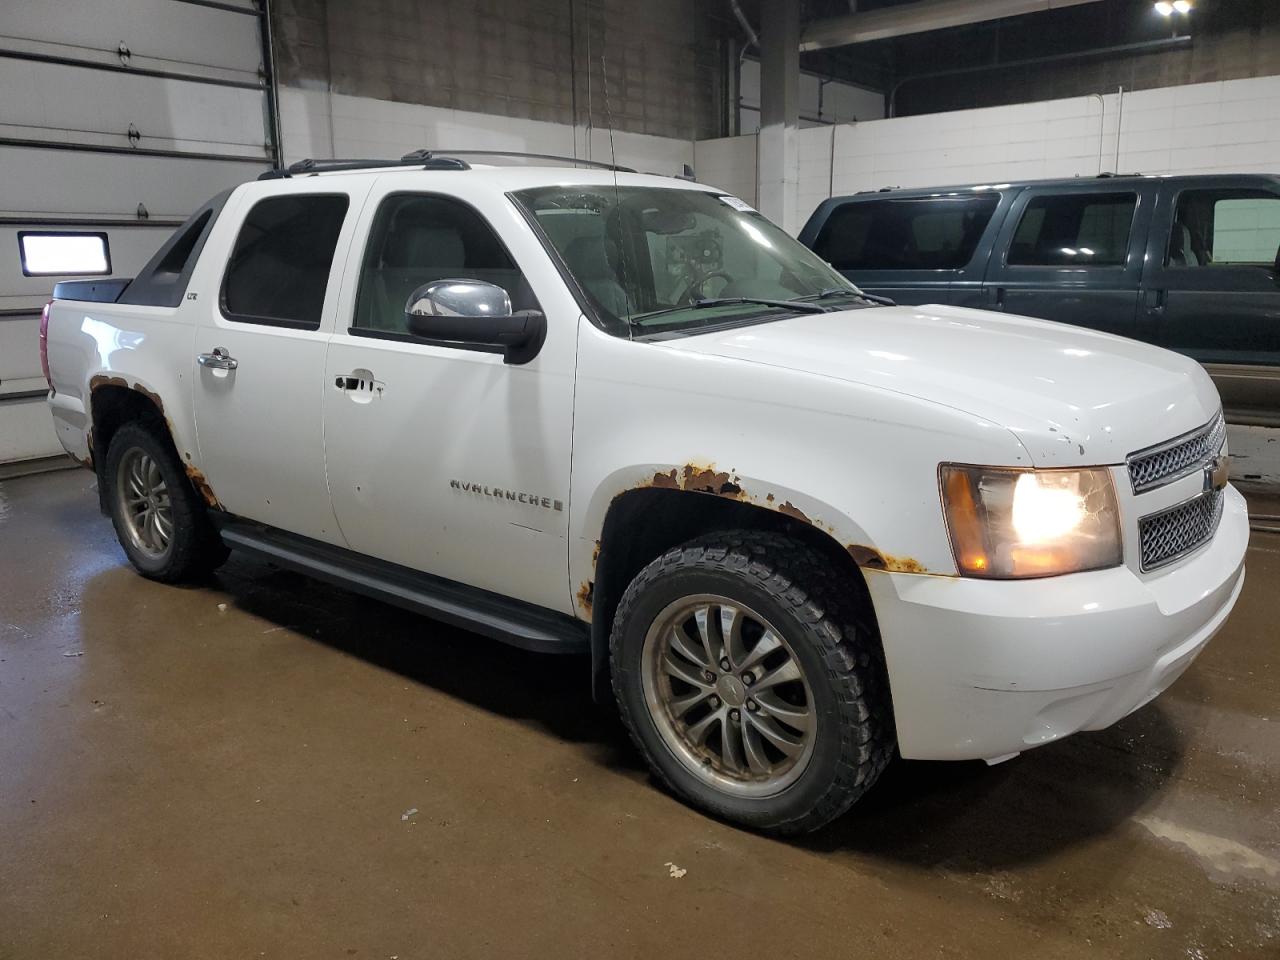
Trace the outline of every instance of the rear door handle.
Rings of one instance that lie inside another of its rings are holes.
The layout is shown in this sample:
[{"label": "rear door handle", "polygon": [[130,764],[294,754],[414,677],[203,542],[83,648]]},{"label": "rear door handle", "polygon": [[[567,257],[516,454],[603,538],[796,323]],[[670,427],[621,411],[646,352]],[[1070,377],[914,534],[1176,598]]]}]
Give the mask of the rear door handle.
[{"label": "rear door handle", "polygon": [[238,366],[238,360],[230,356],[227,350],[222,347],[215,347],[211,353],[202,353],[197,356],[198,363],[203,367],[212,369],[235,370]]},{"label": "rear door handle", "polygon": [[1148,309],[1155,314],[1159,314],[1163,313],[1165,307],[1166,293],[1165,289],[1148,289],[1145,294],[1145,303]]},{"label": "rear door handle", "polygon": [[1005,287],[994,287],[994,293],[995,309],[1004,309]]}]

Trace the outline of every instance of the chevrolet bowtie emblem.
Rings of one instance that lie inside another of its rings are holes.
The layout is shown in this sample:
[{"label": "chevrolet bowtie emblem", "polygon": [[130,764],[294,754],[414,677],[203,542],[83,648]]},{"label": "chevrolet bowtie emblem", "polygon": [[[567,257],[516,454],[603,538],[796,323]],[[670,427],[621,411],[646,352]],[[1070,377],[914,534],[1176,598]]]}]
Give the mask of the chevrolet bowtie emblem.
[{"label": "chevrolet bowtie emblem", "polygon": [[1223,454],[1212,459],[1205,464],[1204,471],[1204,491],[1223,489],[1228,482],[1230,467],[1230,460],[1229,455]]}]

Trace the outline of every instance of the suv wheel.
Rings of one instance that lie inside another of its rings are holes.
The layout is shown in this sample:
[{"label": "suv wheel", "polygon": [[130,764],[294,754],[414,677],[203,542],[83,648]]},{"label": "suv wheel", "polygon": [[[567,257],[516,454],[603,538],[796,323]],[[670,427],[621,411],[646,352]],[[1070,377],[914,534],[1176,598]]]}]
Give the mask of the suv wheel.
[{"label": "suv wheel", "polygon": [[782,833],[802,833],[817,829],[847,810],[877,779],[894,750],[894,725],[878,637],[864,622],[848,584],[814,550],[774,533],[732,532],[704,537],[674,549],[647,566],[629,586],[620,604],[611,635],[614,687],[624,721],[657,776],[678,795],[712,813],[751,827]]},{"label": "suv wheel", "polygon": [[124,424],[111,439],[103,472],[113,524],[123,549],[135,568],[146,577],[172,583],[213,570],[226,559],[228,552],[208,518],[206,511],[181,467],[169,441],[140,422]]}]

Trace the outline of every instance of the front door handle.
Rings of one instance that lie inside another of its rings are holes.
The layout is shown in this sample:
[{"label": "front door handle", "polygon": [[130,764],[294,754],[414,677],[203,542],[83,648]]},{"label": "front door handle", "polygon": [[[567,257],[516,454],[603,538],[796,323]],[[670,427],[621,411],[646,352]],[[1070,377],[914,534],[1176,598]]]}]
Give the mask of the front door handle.
[{"label": "front door handle", "polygon": [[1148,289],[1145,293],[1145,302],[1147,307],[1153,314],[1158,315],[1162,314],[1165,308],[1166,292],[1164,289]]},{"label": "front door handle", "polygon": [[212,369],[235,370],[238,366],[238,360],[230,356],[227,350],[222,347],[215,347],[211,353],[202,353],[197,356],[198,363],[203,367]]}]

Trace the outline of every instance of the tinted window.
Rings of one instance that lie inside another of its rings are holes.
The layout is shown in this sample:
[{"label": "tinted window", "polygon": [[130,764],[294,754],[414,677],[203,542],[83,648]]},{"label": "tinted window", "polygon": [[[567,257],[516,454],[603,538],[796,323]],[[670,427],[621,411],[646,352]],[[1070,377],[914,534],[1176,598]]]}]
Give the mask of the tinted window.
[{"label": "tinted window", "polygon": [[1116,266],[1125,263],[1131,226],[1137,200],[1136,193],[1073,194],[1053,196],[1036,196],[1028,204],[1016,229],[1007,262],[1015,265],[1086,266]]},{"label": "tinted window", "polygon": [[1259,190],[1190,190],[1180,193],[1169,241],[1166,263],[1171,266],[1208,266],[1237,264],[1273,266],[1280,255],[1280,196]]},{"label": "tinted window", "polygon": [[294,195],[259,200],[245,219],[232,252],[222,286],[222,309],[229,318],[242,321],[314,329],[319,326],[330,269],[348,203],[346,195]]},{"label": "tinted window", "polygon": [[839,270],[904,269],[959,269],[968,264],[999,201],[998,194],[984,194],[976,196],[888,199],[849,203],[836,209],[822,226],[814,245],[814,251]]},{"label": "tinted window", "polygon": [[486,281],[506,289],[516,311],[537,306],[524,278],[495,233],[475,210],[456,200],[428,195],[400,194],[387,197],[380,206],[372,226],[362,266],[353,323],[355,329],[406,334],[405,308],[408,298],[418,287],[436,280],[463,279]]}]

